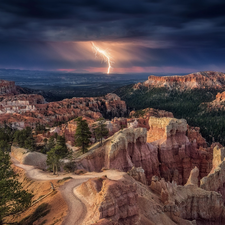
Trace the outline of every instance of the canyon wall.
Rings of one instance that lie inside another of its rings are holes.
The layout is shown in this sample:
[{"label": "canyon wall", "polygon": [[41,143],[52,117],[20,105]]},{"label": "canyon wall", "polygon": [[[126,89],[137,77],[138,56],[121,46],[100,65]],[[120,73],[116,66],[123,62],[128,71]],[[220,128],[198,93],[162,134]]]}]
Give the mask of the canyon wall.
[{"label": "canyon wall", "polygon": [[116,133],[111,137],[104,141],[102,145],[99,144],[90,149],[87,153],[81,156],[77,160],[77,165],[79,169],[84,169],[88,171],[101,171],[102,168],[112,169],[118,169],[122,171],[128,171],[135,167],[142,167],[145,173],[148,182],[150,182],[152,177],[154,174],[159,175],[159,168],[158,155],[157,148],[150,144],[146,143],[147,131],[145,128],[126,128]]},{"label": "canyon wall", "polygon": [[[222,225],[225,221],[225,209],[222,197],[219,193],[203,190],[196,185],[190,184],[183,186],[178,185],[174,182],[165,182],[165,180],[154,177],[151,183],[150,188],[142,183],[136,181],[131,177],[121,172],[121,176],[115,179],[110,179],[105,176],[98,178],[92,178],[75,188],[74,192],[85,204],[87,208],[87,213],[83,223],[88,225],[92,224],[99,225],[134,225],[132,224],[141,225],[145,224],[148,225],[158,224],[165,225]],[[113,173],[113,171],[109,171],[108,173]],[[196,174],[194,171],[192,174]]]},{"label": "canyon wall", "polygon": [[208,175],[212,168],[213,148],[215,146],[208,147],[205,141],[200,134],[197,128],[188,127],[186,120],[181,120],[173,118],[161,117],[163,118],[149,117],[149,125],[150,129],[130,127],[119,131],[109,138],[104,141],[102,145],[96,144],[85,154],[78,158],[77,163],[79,168],[89,171],[101,171],[102,168],[112,169],[117,169],[128,172],[130,170],[134,167],[141,167],[144,171],[148,183],[151,182],[152,176],[157,175],[162,177],[167,181],[175,181],[179,184],[184,184],[187,182],[190,172],[195,166],[199,168],[199,179],[200,179]]},{"label": "canyon wall", "polygon": [[[158,156],[160,164],[160,171],[161,177],[165,178],[168,182],[173,180],[180,184],[185,184],[189,176],[191,170],[196,166],[200,169],[200,178],[206,176],[210,171],[212,167],[212,147],[206,147],[207,145],[205,141],[201,136],[196,128],[188,128],[186,120],[182,119],[166,118],[162,118],[150,117],[149,122],[149,126],[150,128],[147,134],[147,142],[148,142],[158,148]],[[189,137],[185,135],[187,133]]]},{"label": "canyon wall", "polygon": [[196,89],[215,88],[220,89],[225,87],[225,74],[220,72],[207,71],[205,72],[199,72],[190,74],[183,76],[156,76],[152,75],[148,77],[148,80],[142,83],[135,84],[133,88],[134,90],[137,89],[144,87],[152,88],[152,87],[172,89],[184,90],[189,89]]},{"label": "canyon wall", "polygon": [[149,122],[148,124],[149,119],[151,116],[158,117],[169,117],[174,118],[173,113],[163,110],[155,109],[151,108],[147,108],[136,112],[135,111],[131,111],[129,115],[130,118],[127,119],[128,127],[140,127],[147,128],[148,131],[149,129]]}]

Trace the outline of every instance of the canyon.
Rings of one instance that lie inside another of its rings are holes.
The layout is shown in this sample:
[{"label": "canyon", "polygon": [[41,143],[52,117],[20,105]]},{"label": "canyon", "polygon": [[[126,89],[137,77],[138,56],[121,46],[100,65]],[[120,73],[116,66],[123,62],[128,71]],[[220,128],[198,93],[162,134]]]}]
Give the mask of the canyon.
[{"label": "canyon", "polygon": [[[63,183],[61,187],[56,189],[61,193],[56,196],[65,199],[69,209],[66,217],[64,210],[61,217],[57,214],[60,219],[60,224],[115,225],[159,225],[221,225],[225,223],[225,165],[224,161],[225,149],[220,143],[216,142],[209,144],[201,134],[201,128],[188,125],[187,119],[176,119],[173,113],[162,109],[147,108],[140,110],[128,110],[126,103],[118,95],[110,93],[102,97],[92,97],[65,99],[61,101],[48,103],[41,95],[33,94],[26,95],[18,93],[11,83],[1,91],[0,111],[2,124],[6,121],[19,130],[29,126],[34,128],[40,123],[49,129],[40,133],[35,136],[37,142],[41,143],[43,139],[48,138],[56,133],[65,137],[68,146],[74,146],[74,136],[78,123],[73,119],[80,116],[87,121],[90,129],[97,124],[99,118],[104,117],[106,126],[109,132],[104,138],[102,144],[91,138],[91,144],[87,152],[76,157],[72,162],[76,167],[76,171],[83,171],[83,176],[76,172],[67,173],[62,170],[57,177],[46,172],[46,155],[36,152],[32,152],[12,146],[11,155],[14,165],[22,168],[26,171],[29,179],[48,180],[58,180],[69,179],[70,181]],[[149,77],[148,81],[133,86],[133,90],[140,90],[144,87],[165,87],[169,90],[176,89],[180,90],[197,89],[204,87],[208,88],[213,87],[219,90],[225,86],[225,74],[216,72],[200,72],[184,76],[162,77]],[[212,105],[222,105],[225,98],[225,93],[218,93]],[[46,224],[52,224],[49,216]],[[51,196],[52,202],[55,196]],[[44,221],[44,217],[38,221]],[[74,148],[74,153],[78,150]]]},{"label": "canyon", "polygon": [[158,117],[150,117],[148,122],[150,129],[139,127],[130,127],[119,131],[105,141],[102,146],[96,145],[92,148],[90,148],[89,152],[77,159],[77,164],[79,169],[84,169],[88,171],[100,171],[103,169],[118,169],[127,172],[134,167],[139,167],[143,168],[148,183],[150,184],[152,177],[155,175],[163,177],[167,181],[176,181],[177,184],[184,184],[186,183],[192,169],[196,166],[200,169],[199,176],[201,178],[208,175],[212,168],[212,154],[215,143],[209,147],[197,128],[195,128],[188,126],[186,121],[168,117]]},{"label": "canyon", "polygon": [[62,122],[66,122],[74,118],[81,116],[85,116],[91,119],[97,119],[101,117],[109,118],[126,116],[127,112],[126,103],[123,101],[115,94],[110,93],[103,97],[89,98],[87,97],[83,98],[79,98],[65,99],[61,101],[47,103],[44,98],[40,95],[34,94],[18,94],[14,92],[16,89],[11,82],[7,83],[2,81],[2,94],[6,93],[0,102],[0,115],[1,113],[0,123],[4,123],[6,121],[14,127],[18,129],[22,129],[28,126],[35,128],[36,124],[41,124],[47,126],[52,126],[56,123]]},{"label": "canyon", "polygon": [[164,117],[159,118],[153,117],[149,117],[149,131],[145,128],[126,128],[116,133],[111,137],[104,141],[102,146],[96,146],[90,149],[90,151],[77,159],[77,163],[78,167],[89,171],[105,171],[109,170],[124,171],[128,173],[122,176],[120,180],[115,181],[111,180],[106,177],[91,179],[77,187],[75,191],[84,202],[87,208],[91,209],[84,220],[86,224],[110,225],[123,224],[180,224],[184,225],[199,224],[197,225],[207,224],[222,225],[225,221],[225,209],[224,204],[225,200],[224,177],[225,166],[224,161],[225,152],[223,147],[219,147],[220,143],[215,143],[208,147],[201,135],[198,128],[188,126],[185,120],[179,120],[174,118]]}]

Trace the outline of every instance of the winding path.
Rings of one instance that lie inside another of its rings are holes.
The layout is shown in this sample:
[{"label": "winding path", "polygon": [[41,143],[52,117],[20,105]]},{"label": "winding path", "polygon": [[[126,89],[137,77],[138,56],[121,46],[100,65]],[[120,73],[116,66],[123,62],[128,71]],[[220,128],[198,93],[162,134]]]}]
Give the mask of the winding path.
[{"label": "winding path", "polygon": [[119,179],[124,174],[120,172],[113,170],[107,170],[103,172],[99,173],[95,172],[90,172],[83,175],[77,175],[71,174],[61,175],[55,176],[57,175],[52,175],[39,169],[34,168],[33,166],[27,165],[22,164],[15,159],[16,158],[11,157],[11,159],[14,165],[23,169],[26,171],[26,176],[30,178],[31,179],[44,181],[51,180],[57,180],[62,179],[69,176],[73,178],[68,182],[67,182],[59,188],[60,191],[68,206],[68,212],[62,223],[62,225],[81,225],[86,215],[87,211],[87,209],[85,205],[74,193],[74,188],[75,188],[90,178],[99,177],[106,175],[107,175],[108,178],[115,180]]}]

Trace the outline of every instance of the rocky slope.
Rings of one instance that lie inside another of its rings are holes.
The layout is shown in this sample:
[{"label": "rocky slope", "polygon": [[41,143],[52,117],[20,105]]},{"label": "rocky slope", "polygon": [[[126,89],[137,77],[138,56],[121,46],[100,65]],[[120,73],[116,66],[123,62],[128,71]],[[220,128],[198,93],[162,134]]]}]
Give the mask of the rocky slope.
[{"label": "rocky slope", "polygon": [[163,76],[161,77],[152,75],[148,77],[148,80],[142,83],[135,84],[133,88],[134,90],[143,87],[154,88],[152,87],[159,88],[166,88],[171,90],[174,89],[184,90],[191,89],[199,89],[212,88],[221,89],[225,87],[225,74],[221,72],[205,71],[207,72],[199,72],[190,74],[183,76]]},{"label": "rocky slope", "polygon": [[[212,148],[208,147],[205,141],[198,132],[194,128],[190,129],[191,128],[187,129],[187,124],[186,120],[182,119],[166,118],[160,118],[150,117],[149,122],[150,128],[147,135],[147,141],[158,148],[158,154],[160,165],[160,172],[162,177],[169,181],[175,180],[179,184],[185,184],[189,176],[191,169],[196,165],[200,170],[200,176],[201,178],[207,175],[210,171],[212,167]],[[186,136],[186,131],[189,136],[190,137]]]},{"label": "rocky slope", "polygon": [[150,117],[153,116],[158,118],[163,117],[169,117],[174,118],[173,113],[164,110],[160,110],[151,108],[147,108],[142,110],[136,111],[131,111],[129,115],[130,119],[127,120],[128,126],[129,127],[141,127],[149,129],[150,128],[148,122]]},{"label": "rocky slope", "polygon": [[117,95],[113,94],[108,94],[104,97],[86,98],[79,98],[65,99],[61,101],[55,102],[45,103],[44,99],[39,95],[21,95],[10,97],[6,97],[0,104],[0,110],[1,115],[0,122],[5,122],[3,121],[11,122],[13,126],[23,128],[27,126],[35,127],[36,123],[40,123],[46,125],[52,125],[56,122],[69,121],[69,120],[78,116],[85,116],[90,118],[95,119],[99,118],[103,116],[107,118],[118,117],[126,115],[127,111],[126,107],[126,103],[120,99]]},{"label": "rocky slope", "polygon": [[[159,225],[157,224],[166,225],[199,225],[203,224],[208,225],[212,224],[217,225],[222,225],[225,221],[225,209],[221,195],[215,192],[207,191],[198,187],[198,185],[188,184],[185,186],[180,186],[173,182],[165,182],[165,180],[154,177],[151,183],[150,188],[135,180],[127,175],[123,175],[120,180],[111,180],[106,177],[90,179],[75,189],[75,193],[85,204],[88,212],[83,223],[89,225],[89,224],[102,225],[144,225]],[[192,176],[197,176],[193,171]]]},{"label": "rocky slope", "polygon": [[[134,111],[131,112],[130,115],[131,118],[118,117],[114,117],[111,121],[107,119],[105,123],[109,131],[108,137],[110,137],[121,129],[129,127],[131,127],[135,128],[140,127],[149,129],[148,121],[150,116],[163,117],[167,116],[169,117],[173,117],[173,114],[169,112],[162,110],[157,110],[152,108],[148,108],[143,110],[144,114],[140,115]],[[71,145],[74,145],[74,135],[76,131],[77,123],[73,120],[71,120],[66,123],[56,127],[51,128],[50,132],[49,132],[43,136],[48,137],[54,134],[54,133],[58,133],[60,135],[64,135],[66,139],[66,141],[70,142]],[[86,116],[83,116],[83,119],[87,120],[90,129],[92,129],[92,126],[96,123],[98,122],[94,121],[96,120]]]},{"label": "rocky slope", "polygon": [[212,154],[214,145],[207,147],[207,144],[200,134],[197,128],[188,127],[186,121],[173,118],[161,117],[163,118],[149,117],[149,131],[145,128],[127,128],[116,133],[105,141],[102,146],[97,144],[87,153],[78,158],[78,168],[90,171],[99,171],[103,168],[109,168],[118,169],[126,172],[132,169],[132,167],[139,167],[143,168],[148,183],[151,182],[152,175],[158,175],[162,177],[167,181],[175,181],[179,184],[185,184],[189,176],[191,170],[196,166],[200,169],[199,177],[201,178],[208,175],[212,168]]},{"label": "rocky slope", "polygon": [[157,155],[157,148],[150,144],[146,143],[147,131],[145,128],[135,128],[137,129],[130,128],[126,128],[116,133],[105,141],[102,146],[96,145],[90,149],[88,153],[85,154],[78,158],[77,163],[77,167],[80,169],[84,169],[90,171],[101,171],[102,168],[109,169],[118,169],[126,172],[134,167],[141,167],[144,169],[146,177],[148,182],[150,182],[153,175],[159,175],[159,163]]},{"label": "rocky slope", "polygon": [[201,188],[206,190],[209,191],[215,191],[221,194],[223,198],[224,203],[225,201],[225,163],[224,159],[225,155],[225,149],[224,147],[220,148],[219,146],[215,146],[213,150],[213,166],[211,171],[208,175],[208,176],[202,178],[200,182],[200,184]]},{"label": "rocky slope", "polygon": [[10,95],[16,94],[18,93],[15,85],[15,82],[13,81],[0,80],[0,97],[5,96],[3,95],[8,95],[12,94]]},{"label": "rocky slope", "polygon": [[202,106],[204,110],[204,106],[206,106],[206,110],[209,111],[213,111],[217,110],[216,111],[220,110],[224,111],[225,109],[225,92],[218,92],[218,94],[217,94],[215,99],[213,101],[206,103],[204,103],[200,106]]}]

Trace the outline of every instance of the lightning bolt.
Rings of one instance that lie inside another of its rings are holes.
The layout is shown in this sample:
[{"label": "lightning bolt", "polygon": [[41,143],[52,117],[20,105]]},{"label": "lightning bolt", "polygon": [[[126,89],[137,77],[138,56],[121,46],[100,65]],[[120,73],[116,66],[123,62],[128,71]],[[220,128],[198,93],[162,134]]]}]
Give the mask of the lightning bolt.
[{"label": "lightning bolt", "polygon": [[108,63],[108,69],[107,74],[111,73],[110,72],[111,67],[112,69],[112,58],[110,54],[107,50],[108,49],[104,50],[103,50],[98,47],[92,42],[91,42],[93,50],[95,54],[96,57],[98,54],[99,53],[102,57],[103,61]]}]

